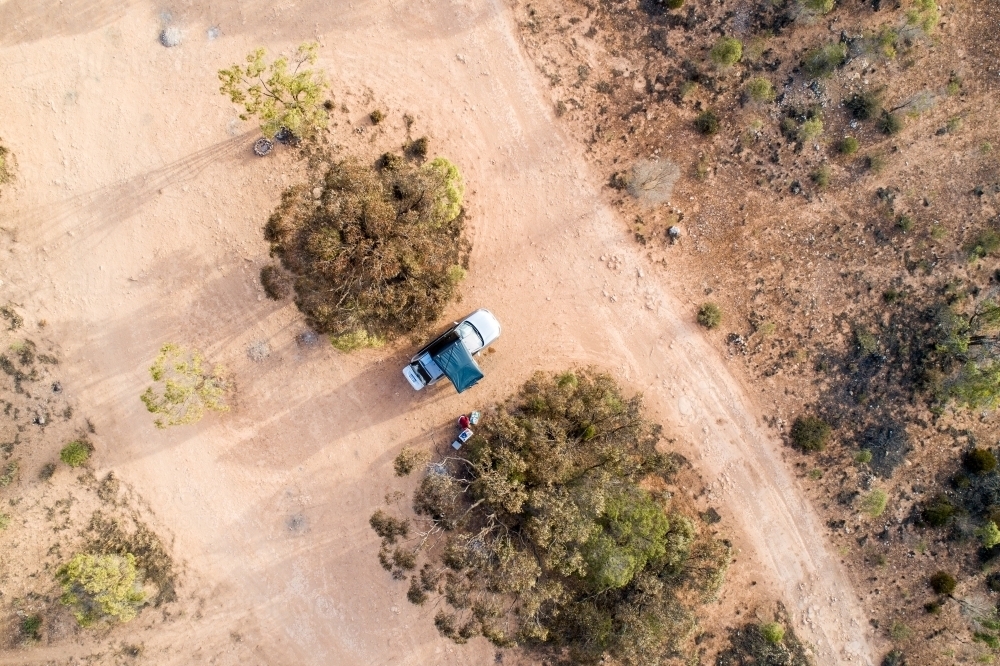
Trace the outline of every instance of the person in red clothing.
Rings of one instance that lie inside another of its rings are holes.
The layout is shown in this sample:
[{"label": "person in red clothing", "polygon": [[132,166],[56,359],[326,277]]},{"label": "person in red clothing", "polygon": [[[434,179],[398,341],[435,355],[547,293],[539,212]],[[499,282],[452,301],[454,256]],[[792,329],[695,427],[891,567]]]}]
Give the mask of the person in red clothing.
[{"label": "person in red clothing", "polygon": [[464,414],[460,416],[458,421],[460,429],[464,430],[469,427],[470,423],[469,417]]}]

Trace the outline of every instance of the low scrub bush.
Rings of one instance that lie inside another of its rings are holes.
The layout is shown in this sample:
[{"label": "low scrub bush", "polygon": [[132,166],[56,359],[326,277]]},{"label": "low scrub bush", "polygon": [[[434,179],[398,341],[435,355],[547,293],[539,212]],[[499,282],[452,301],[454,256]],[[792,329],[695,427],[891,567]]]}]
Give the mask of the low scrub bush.
[{"label": "low scrub bush", "polygon": [[974,448],[965,454],[963,461],[963,466],[970,472],[979,474],[991,472],[997,468],[997,460],[994,454],[991,450],[983,448]]},{"label": "low scrub bush", "polygon": [[20,631],[22,639],[26,641],[35,642],[41,640],[41,631],[43,623],[42,617],[36,613],[22,617],[20,625]]},{"label": "low scrub bush", "polygon": [[160,353],[150,368],[150,375],[154,382],[140,397],[149,412],[158,415],[154,422],[157,428],[161,429],[176,425],[189,424],[199,421],[207,411],[228,411],[225,397],[231,386],[223,375],[223,370],[220,365],[210,369],[200,351],[185,348],[168,342],[161,348]]},{"label": "low scrub bush", "polygon": [[1000,233],[992,229],[985,229],[978,234],[966,245],[965,249],[968,259],[972,261],[983,259],[1000,250]]},{"label": "low scrub bush", "polygon": [[756,77],[749,80],[746,85],[746,92],[750,99],[756,102],[772,102],[776,97],[775,89],[771,81],[763,77]]},{"label": "low scrub bush", "polygon": [[984,548],[991,549],[1000,544],[1000,529],[994,521],[990,520],[975,531],[975,535],[979,538],[981,543]]},{"label": "low scrub bush", "polygon": [[800,142],[805,143],[812,141],[822,135],[824,127],[821,117],[815,116],[805,120],[799,128],[797,137]]},{"label": "low scrub bush", "polygon": [[859,143],[856,138],[849,136],[845,136],[838,144],[838,150],[841,154],[848,155],[853,155],[859,150]]},{"label": "low scrub bush", "polygon": [[904,127],[904,122],[903,118],[900,114],[891,112],[887,110],[883,110],[877,122],[877,128],[883,133],[887,135],[895,135],[902,131]]},{"label": "low scrub bush", "polygon": [[12,170],[10,166],[10,154],[7,148],[0,144],[0,185],[8,183],[12,177]]},{"label": "low scrub bush", "polygon": [[952,519],[956,512],[955,507],[947,495],[939,494],[934,497],[923,507],[922,516],[925,522],[934,527],[941,527],[946,525]]},{"label": "low scrub bush", "polygon": [[818,167],[810,176],[811,178],[818,188],[824,189],[828,187],[830,183],[830,177],[831,173],[829,167],[825,164]]},{"label": "low scrub bush", "polygon": [[741,41],[737,39],[729,37],[722,37],[712,48],[710,54],[712,61],[717,65],[725,67],[732,66],[741,60],[743,51],[743,46]]},{"label": "low scrub bush", "polygon": [[873,518],[881,516],[885,510],[888,497],[885,491],[878,489],[874,489],[862,499],[861,506],[862,511],[863,511]]},{"label": "low scrub bush", "polygon": [[956,579],[950,574],[940,569],[929,578],[929,585],[936,594],[949,595],[953,593],[956,587],[957,583]]},{"label": "low scrub bush", "polygon": [[82,466],[89,460],[92,450],[92,445],[85,439],[75,440],[67,444],[60,452],[60,459],[69,466],[74,468]]},{"label": "low scrub bush", "polygon": [[429,152],[429,137],[423,136],[409,142],[404,147],[405,153],[411,157],[416,158],[421,160],[426,158]]},{"label": "low scrub bush", "polygon": [[711,110],[706,110],[698,115],[695,120],[695,126],[700,133],[707,136],[714,135],[719,131],[720,123],[718,116]]},{"label": "low scrub bush", "polygon": [[785,631],[784,626],[777,622],[770,622],[761,625],[760,630],[763,637],[769,642],[775,644],[780,643],[784,639]]},{"label": "low scrub bush", "polygon": [[829,13],[835,6],[835,0],[799,0],[800,7],[808,13],[821,15]]},{"label": "low scrub bush", "polygon": [[807,53],[803,64],[806,72],[809,76],[816,78],[823,78],[831,76],[835,70],[845,63],[848,53],[846,45],[838,42],[828,44]]},{"label": "low scrub bush", "polygon": [[873,92],[865,92],[863,93],[857,93],[845,100],[844,104],[854,118],[858,120],[868,120],[876,118],[879,114],[881,110],[881,106],[878,95]]},{"label": "low scrub bush", "polygon": [[821,451],[825,448],[831,433],[831,427],[823,420],[814,416],[800,416],[793,423],[791,430],[791,439],[793,444],[804,451]]},{"label": "low scrub bush", "polygon": [[699,324],[708,329],[714,329],[718,327],[722,320],[722,312],[717,304],[709,302],[703,304],[699,309],[697,315],[697,320]]},{"label": "low scrub bush", "polygon": [[369,118],[373,125],[377,125],[381,123],[385,118],[385,113],[378,109],[374,109],[369,115]]},{"label": "low scrub bush", "polygon": [[80,553],[57,570],[56,577],[62,588],[61,602],[69,606],[80,625],[86,627],[103,620],[126,622],[135,617],[145,598],[133,555],[97,555]]}]

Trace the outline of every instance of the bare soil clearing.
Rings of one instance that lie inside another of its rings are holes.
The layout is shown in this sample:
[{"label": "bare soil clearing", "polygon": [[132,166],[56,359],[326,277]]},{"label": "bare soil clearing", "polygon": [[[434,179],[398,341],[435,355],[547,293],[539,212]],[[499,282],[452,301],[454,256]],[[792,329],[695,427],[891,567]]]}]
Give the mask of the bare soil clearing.
[{"label": "bare soil clearing", "polygon": [[[146,655],[162,665],[214,659],[214,663],[485,663],[494,657],[483,640],[457,648],[435,633],[430,610],[406,604],[403,583],[389,581],[373,556],[378,547],[366,519],[398,485],[390,461],[404,444],[426,445],[453,415],[507,395],[535,369],[559,370],[572,362],[607,367],[643,393],[682,453],[695,463],[741,549],[733,573],[751,571],[765,593],[784,599],[801,636],[814,645],[817,663],[873,663],[871,634],[846,577],[824,542],[823,531],[745,393],[694,324],[694,305],[678,302],[664,285],[667,274],[645,263],[599,196],[581,151],[557,130],[501,2],[303,2],[297,5],[216,2],[164,12],[146,2],[32,6],[0,1],[0,25],[15,26],[0,39],[0,71],[13,88],[0,102],[7,146],[18,156],[19,179],[0,203],[0,294],[48,323],[67,360],[66,390],[74,391],[108,444],[94,453],[98,474],[110,469],[142,493],[175,535],[174,554],[191,573],[178,592],[198,601],[190,616],[145,635]],[[504,336],[484,365],[489,379],[461,398],[448,389],[413,395],[398,371],[410,347],[342,356],[325,344],[309,347],[294,342],[304,325],[293,305],[266,300],[256,278],[269,256],[260,231],[282,188],[294,182],[295,161],[281,150],[262,160],[249,151],[256,136],[218,93],[215,72],[262,42],[276,50],[315,36],[321,41],[321,58],[348,113],[335,114],[337,140],[361,151],[388,132],[401,132],[404,111],[464,173],[475,247],[462,303],[450,315],[486,305],[504,324]],[[193,344],[233,373],[238,389],[233,411],[192,426],[157,432],[138,397],[148,382],[147,369],[162,342]],[[31,663],[91,655],[99,645],[82,642],[0,654],[0,663]],[[167,20],[186,34],[180,46],[165,49],[156,38]],[[259,340],[269,341],[271,355],[253,363],[246,351]],[[389,117],[376,129],[365,119],[376,103]],[[125,626],[107,638],[128,636]]]}]

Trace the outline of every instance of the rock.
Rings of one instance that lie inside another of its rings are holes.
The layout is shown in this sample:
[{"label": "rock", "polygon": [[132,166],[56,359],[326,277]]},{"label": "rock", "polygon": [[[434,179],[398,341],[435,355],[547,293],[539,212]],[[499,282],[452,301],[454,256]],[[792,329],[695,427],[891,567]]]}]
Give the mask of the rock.
[{"label": "rock", "polygon": [[183,39],[183,34],[179,27],[173,26],[169,26],[161,31],[159,38],[160,43],[164,46],[170,48],[180,45]]}]

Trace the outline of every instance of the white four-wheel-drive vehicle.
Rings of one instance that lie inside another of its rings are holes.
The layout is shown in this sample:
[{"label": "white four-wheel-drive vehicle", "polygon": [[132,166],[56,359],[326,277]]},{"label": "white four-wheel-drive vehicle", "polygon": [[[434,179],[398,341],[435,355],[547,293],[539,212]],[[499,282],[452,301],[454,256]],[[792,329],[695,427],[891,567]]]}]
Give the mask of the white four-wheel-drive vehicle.
[{"label": "white four-wheel-drive vehicle", "polygon": [[501,331],[500,325],[494,315],[485,309],[479,309],[457,322],[444,333],[420,350],[403,370],[404,376],[416,391],[439,381],[443,377],[447,377],[459,393],[475,385],[484,375],[473,358],[498,338]]}]

